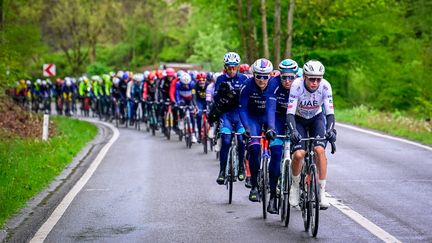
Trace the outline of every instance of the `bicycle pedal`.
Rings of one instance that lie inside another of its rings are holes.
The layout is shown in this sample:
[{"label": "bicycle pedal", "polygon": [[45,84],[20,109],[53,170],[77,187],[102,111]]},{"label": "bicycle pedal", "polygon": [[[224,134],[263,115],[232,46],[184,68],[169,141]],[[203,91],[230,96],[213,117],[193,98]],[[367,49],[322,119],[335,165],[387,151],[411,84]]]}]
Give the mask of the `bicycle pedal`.
[{"label": "bicycle pedal", "polygon": [[320,210],[327,210],[328,208],[329,207],[324,207],[320,206]]}]

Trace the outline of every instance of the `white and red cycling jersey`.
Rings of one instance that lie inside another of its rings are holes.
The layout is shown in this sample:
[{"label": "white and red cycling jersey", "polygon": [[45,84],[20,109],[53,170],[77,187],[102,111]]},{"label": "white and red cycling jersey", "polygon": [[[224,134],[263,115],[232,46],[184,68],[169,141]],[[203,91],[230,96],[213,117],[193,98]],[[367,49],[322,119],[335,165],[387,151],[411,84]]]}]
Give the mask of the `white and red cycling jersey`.
[{"label": "white and red cycling jersey", "polygon": [[331,86],[329,82],[323,78],[320,83],[318,88],[315,91],[311,92],[305,87],[304,79],[302,77],[296,79],[293,83],[290,90],[289,101],[287,110],[287,114],[297,115],[306,119],[310,119],[318,114],[322,112],[322,105],[324,104],[326,115],[334,114],[334,111],[332,95],[332,90]]}]

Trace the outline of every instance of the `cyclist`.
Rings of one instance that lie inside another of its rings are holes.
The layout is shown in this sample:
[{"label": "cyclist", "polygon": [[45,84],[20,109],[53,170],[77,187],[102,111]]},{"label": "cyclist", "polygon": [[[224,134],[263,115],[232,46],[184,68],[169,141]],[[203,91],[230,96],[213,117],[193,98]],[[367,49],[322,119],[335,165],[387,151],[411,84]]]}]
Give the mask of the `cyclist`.
[{"label": "cyclist", "polygon": [[42,82],[41,80],[41,84],[39,88],[39,94],[42,100],[43,107],[43,111],[49,113],[47,114],[51,114],[51,94],[50,87],[46,81],[47,80],[43,80]]},{"label": "cyclist", "polygon": [[57,78],[55,84],[55,96],[54,94],[56,105],[56,109],[57,113],[61,115],[63,111],[63,102],[64,104],[63,98],[62,91],[64,84],[64,80],[60,78]]},{"label": "cyclist", "polygon": [[268,108],[267,110],[268,128],[267,138],[273,140],[270,145],[271,158],[269,165],[269,175],[270,199],[267,211],[272,214],[278,214],[277,200],[275,200],[277,183],[280,173],[280,164],[282,157],[283,146],[284,142],[280,138],[276,138],[275,135],[278,134],[282,135],[286,133],[286,114],[289,98],[289,94],[292,83],[297,77],[298,65],[294,60],[286,59],[279,64],[278,68],[281,73],[280,76],[273,77],[273,85],[269,91],[266,104]]},{"label": "cyclist", "polygon": [[63,101],[64,99],[66,105],[65,114],[66,116],[70,116],[71,114],[72,105],[73,91],[72,81],[70,77],[65,77],[65,81],[63,86],[62,89]]},{"label": "cyclist", "polygon": [[[195,107],[196,105],[193,99],[195,83],[192,79],[190,75],[187,73],[183,73],[180,78],[176,85],[176,105],[183,106],[191,106]],[[196,143],[197,139],[195,133],[196,132],[192,133],[192,143]],[[195,124],[194,117],[195,116],[191,115],[191,122],[193,125],[193,131],[195,131]],[[183,111],[180,110],[181,117],[183,117]]]},{"label": "cyclist", "polygon": [[[307,136],[307,131],[309,131],[309,136],[314,137],[319,136],[323,138],[325,137],[332,142],[336,141],[336,132],[334,128],[335,123],[331,84],[323,78],[325,69],[320,61],[312,60],[305,63],[303,67],[303,77],[295,80],[292,85],[290,95],[287,112],[287,117],[288,127],[291,133],[291,139],[293,143],[293,152],[292,171],[293,177],[289,200],[292,206],[298,205],[299,201],[299,188],[300,174],[302,166],[302,161],[305,155],[306,146],[304,142],[300,142],[301,138]],[[314,149],[317,160],[317,165],[319,173],[320,195],[320,207],[325,208],[329,207],[329,203],[325,193],[327,170],[327,161],[325,153],[326,142],[321,141],[314,141]],[[324,104],[327,113],[325,122],[321,106]]]},{"label": "cyclist", "polygon": [[[225,169],[227,161],[229,149],[231,142],[231,132],[235,129],[236,133],[244,133],[244,128],[240,120],[239,113],[239,102],[240,90],[242,86],[247,78],[245,75],[239,73],[238,69],[240,62],[240,56],[234,52],[229,52],[224,55],[224,68],[226,73],[218,77],[215,84],[215,93],[214,97],[215,103],[211,112],[214,110],[218,110],[222,112],[220,116],[221,147],[220,154],[220,170],[216,182],[221,185],[223,185],[225,180]],[[238,143],[239,167],[238,180],[243,181],[245,177],[244,172],[244,158],[245,148],[242,135],[238,135]],[[209,115],[210,118],[213,115]]]},{"label": "cyclist", "polygon": [[[197,74],[197,82],[195,86],[194,87],[195,92],[194,93],[194,102],[197,106],[198,111],[197,118],[197,122],[198,134],[200,135],[201,133],[201,126],[203,111],[207,107],[206,98],[206,92],[208,85],[206,81],[207,75],[205,72],[201,72]],[[198,137],[198,142],[200,142],[201,136],[199,136]]]},{"label": "cyclist", "polygon": [[[165,101],[168,101],[172,103],[170,104],[175,104],[175,100],[176,85],[178,80],[179,79],[175,77],[175,70],[171,68],[168,68],[164,71],[166,71],[166,77],[158,78],[159,81],[158,88],[161,104],[161,111],[160,115],[163,116],[168,110],[168,106],[163,105]],[[177,125],[176,116],[174,116],[174,130],[178,130]],[[166,123],[162,122],[162,132],[165,133],[165,124]],[[164,121],[163,117],[159,120]],[[155,71],[156,78],[158,73],[156,72]],[[160,73],[159,76],[161,76]]]},{"label": "cyclist", "polygon": [[102,76],[103,84],[103,88],[102,105],[103,109],[102,110],[106,117],[105,119],[107,120],[109,116],[110,108],[109,110],[110,104],[110,95],[112,84],[111,78],[110,75],[106,74],[103,74]]},{"label": "cyclist", "polygon": [[132,126],[134,122],[136,117],[136,113],[138,106],[142,99],[142,86],[141,82],[142,82],[144,78],[143,74],[135,74],[133,77],[132,87],[131,88],[130,97],[131,117],[131,122],[130,122]]},{"label": "cyclist", "polygon": [[[143,86],[143,91],[142,95],[144,102],[157,102],[158,98],[158,86],[157,84],[155,75],[152,73],[147,73],[147,77],[145,72],[144,77],[145,75],[145,80]],[[145,113],[147,114],[151,114],[151,110],[152,108],[150,104],[146,103],[144,107],[145,107],[146,111]],[[159,117],[159,109],[157,108],[155,109],[156,117],[156,118]],[[157,126],[156,129],[158,129]]]},{"label": "cyclist", "polygon": [[244,63],[245,64],[241,64],[239,67],[239,72],[245,75],[249,78],[253,76],[251,75],[250,70],[250,66],[248,64]]},{"label": "cyclist", "polygon": [[[254,77],[247,79],[244,87],[242,88],[240,96],[240,117],[246,131],[245,134],[246,137],[255,136],[260,136],[263,130],[263,127],[267,127],[266,105],[266,101],[270,84],[274,80],[271,80],[271,73],[273,69],[272,63],[268,59],[262,58],[255,61],[253,65],[253,71]],[[252,187],[249,196],[249,201],[258,202],[259,200],[258,184],[257,179],[260,166],[260,151],[261,153],[260,139],[253,138],[250,139],[247,147],[248,151],[249,166],[251,174],[251,181]]]},{"label": "cyclist", "polygon": [[122,101],[125,99],[121,90],[120,85],[121,81],[118,77],[114,77],[113,80],[113,85],[111,88],[110,95],[111,93],[111,110],[112,108],[111,115],[112,113],[111,119],[111,121],[116,114],[116,103],[119,102],[119,116],[122,116],[122,111],[124,111],[124,104],[126,104]]},{"label": "cyclist", "polygon": [[79,95],[81,99],[82,103],[81,108],[81,110],[84,110],[84,98],[87,97],[91,97],[92,84],[91,83],[89,79],[85,76],[84,76],[80,78],[81,81],[79,85]]}]

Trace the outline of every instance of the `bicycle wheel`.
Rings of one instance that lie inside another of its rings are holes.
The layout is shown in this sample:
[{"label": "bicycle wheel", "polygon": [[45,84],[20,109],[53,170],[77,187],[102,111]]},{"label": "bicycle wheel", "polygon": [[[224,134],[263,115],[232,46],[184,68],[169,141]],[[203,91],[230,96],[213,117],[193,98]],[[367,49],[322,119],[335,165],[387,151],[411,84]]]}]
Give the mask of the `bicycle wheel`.
[{"label": "bicycle wheel", "polygon": [[317,179],[316,167],[315,165],[311,165],[310,172],[310,181],[308,189],[308,197],[309,205],[308,210],[310,210],[310,218],[311,216],[310,225],[311,233],[313,237],[316,237],[318,232],[319,220],[319,214],[320,210],[319,201],[319,189]]},{"label": "bicycle wheel", "polygon": [[262,167],[261,174],[262,178],[261,183],[261,194],[263,213],[263,219],[266,219],[267,213],[266,207],[267,199],[267,190],[268,176],[267,171],[268,157],[264,157],[264,158],[262,161]]},{"label": "bicycle wheel", "polygon": [[229,204],[233,203],[232,202],[233,187],[233,183],[235,179],[234,164],[235,154],[234,156],[234,151],[233,147],[230,147],[229,153],[228,166],[228,172],[227,176],[228,180],[229,198]]},{"label": "bicycle wheel", "polygon": [[203,119],[203,122],[201,127],[202,131],[201,136],[202,134],[201,138],[201,142],[203,145],[203,149],[205,154],[207,154],[208,150],[207,143],[207,122],[206,124],[205,119]]},{"label": "bicycle wheel", "polygon": [[291,186],[291,169],[287,159],[285,163],[284,174],[284,183],[282,192],[283,202],[282,206],[284,222],[284,226],[286,227],[289,225],[290,217],[290,207],[291,209],[289,202],[289,194]]},{"label": "bicycle wheel", "polygon": [[302,182],[300,182],[300,199],[302,203],[301,207],[303,220],[304,222],[304,228],[306,232],[308,232],[310,224],[311,210],[309,210],[309,206],[308,197],[309,199],[308,192],[308,188],[307,188],[309,184],[309,176],[304,174],[304,171],[301,177]]}]

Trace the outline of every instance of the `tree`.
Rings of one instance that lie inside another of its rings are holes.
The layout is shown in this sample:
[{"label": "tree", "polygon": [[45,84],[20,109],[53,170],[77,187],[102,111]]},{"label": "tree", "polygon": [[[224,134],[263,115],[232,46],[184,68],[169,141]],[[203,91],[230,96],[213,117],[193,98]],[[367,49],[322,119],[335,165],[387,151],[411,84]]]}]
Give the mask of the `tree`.
[{"label": "tree", "polygon": [[266,2],[265,0],[261,0],[260,2],[261,20],[262,29],[263,41],[263,49],[264,57],[268,59],[269,57],[268,37],[267,29],[266,8],[265,6]]},{"label": "tree", "polygon": [[240,34],[240,35],[244,56],[243,58],[247,61],[251,60],[250,59],[249,54],[249,50],[247,47],[247,38],[244,28],[245,30],[245,24],[246,22],[244,18],[243,11],[243,0],[237,0],[238,19],[238,23]]},{"label": "tree", "polygon": [[252,14],[253,7],[252,4],[252,0],[247,0],[247,19],[249,35],[248,36],[248,46],[250,54],[249,56],[249,60],[247,60],[248,63],[252,63],[256,60],[258,55],[257,38],[256,28],[254,22],[254,20]]},{"label": "tree", "polygon": [[285,58],[292,58],[292,42],[293,30],[294,14],[295,2],[294,0],[290,0],[288,13],[287,24],[287,34],[285,44],[285,49],[284,54]]},{"label": "tree", "polygon": [[276,0],[275,2],[274,27],[273,41],[274,47],[274,60],[276,64],[279,64],[281,60],[280,57],[280,42],[281,32],[280,28],[281,20],[281,7],[280,0]]}]

